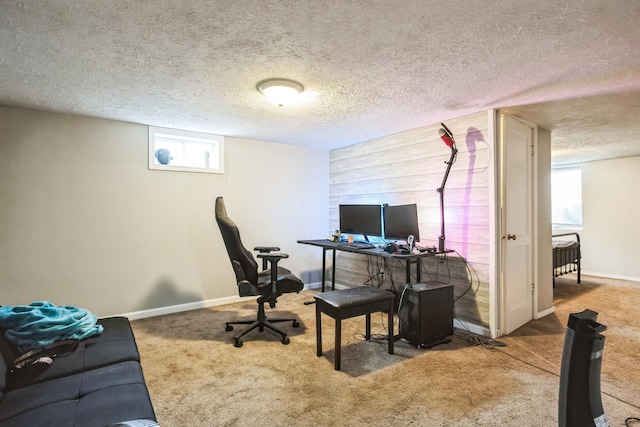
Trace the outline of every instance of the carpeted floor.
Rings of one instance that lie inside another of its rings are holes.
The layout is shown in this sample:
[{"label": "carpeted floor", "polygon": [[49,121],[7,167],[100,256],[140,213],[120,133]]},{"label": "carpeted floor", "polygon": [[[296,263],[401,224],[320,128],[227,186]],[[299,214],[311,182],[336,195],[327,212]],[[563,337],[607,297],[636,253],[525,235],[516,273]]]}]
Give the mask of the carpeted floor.
[{"label": "carpeted floor", "polygon": [[[556,279],[554,314],[532,322],[499,340],[504,346],[472,345],[465,337],[465,332],[458,329],[451,343],[427,349],[417,349],[404,340],[397,341],[394,355],[387,354],[386,341],[363,341],[364,317],[343,321],[342,371],[333,370],[333,320],[323,316],[324,357],[315,357],[315,306],[302,304],[313,299],[315,290],[281,296],[276,309],[268,312],[268,317],[295,315],[300,318],[300,328],[283,327],[290,332],[291,344],[283,345],[275,334],[255,331],[247,336],[243,348],[235,348],[231,339],[232,332],[225,332],[224,322],[243,317],[255,317],[255,300],[133,321],[145,375],[159,423],[162,427],[199,426],[514,426],[557,426],[559,374],[566,324],[569,314],[589,308],[599,313],[598,321],[607,326],[601,380],[603,408],[611,426],[623,426],[626,417],[640,417],[640,326],[635,318],[635,308],[640,306],[640,283],[583,276],[582,284],[576,284],[574,275]],[[383,334],[386,315],[374,314],[373,333]]]}]

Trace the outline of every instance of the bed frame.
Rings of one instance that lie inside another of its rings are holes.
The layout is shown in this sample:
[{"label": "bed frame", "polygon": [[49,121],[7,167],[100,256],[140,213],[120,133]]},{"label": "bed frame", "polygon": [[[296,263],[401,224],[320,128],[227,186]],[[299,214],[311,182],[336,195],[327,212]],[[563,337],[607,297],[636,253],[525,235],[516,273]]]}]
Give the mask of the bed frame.
[{"label": "bed frame", "polygon": [[553,264],[553,283],[555,288],[555,278],[562,275],[577,272],[577,283],[580,283],[581,279],[581,251],[579,234],[574,232],[575,233],[569,233],[557,234],[552,236],[553,239],[560,237],[572,236],[574,237],[571,239],[552,240]]}]

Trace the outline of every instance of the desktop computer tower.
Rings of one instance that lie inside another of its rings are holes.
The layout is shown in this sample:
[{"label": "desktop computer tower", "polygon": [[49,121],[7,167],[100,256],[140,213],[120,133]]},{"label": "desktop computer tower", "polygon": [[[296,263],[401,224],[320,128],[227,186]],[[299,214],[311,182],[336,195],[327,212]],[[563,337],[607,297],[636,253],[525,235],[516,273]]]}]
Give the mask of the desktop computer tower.
[{"label": "desktop computer tower", "polygon": [[601,399],[600,380],[602,357],[605,338],[601,333],[606,330],[606,326],[596,322],[597,316],[596,312],[587,309],[581,312],[570,314],[566,331],[561,364],[558,417],[560,427],[608,427],[609,425],[603,410]]},{"label": "desktop computer tower", "polygon": [[405,291],[398,312],[400,323],[400,337],[405,339],[415,346],[425,348],[449,342],[449,337],[453,335],[453,318],[454,308],[453,285],[433,281],[410,285]]}]

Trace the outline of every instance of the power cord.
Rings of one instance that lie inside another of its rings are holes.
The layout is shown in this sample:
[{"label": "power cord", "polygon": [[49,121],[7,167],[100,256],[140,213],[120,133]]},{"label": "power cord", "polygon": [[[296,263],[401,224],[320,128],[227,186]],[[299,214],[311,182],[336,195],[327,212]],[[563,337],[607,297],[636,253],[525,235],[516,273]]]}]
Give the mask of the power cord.
[{"label": "power cord", "polygon": [[454,329],[454,336],[460,339],[465,341],[473,346],[481,346],[486,349],[494,351],[496,347],[506,347],[506,344],[500,341],[494,339],[488,338],[472,333],[464,323],[460,321],[454,313],[453,317],[457,320],[459,324],[463,326],[463,330],[458,329]]},{"label": "power cord", "polygon": [[395,330],[396,325],[397,325],[398,331],[398,336],[400,332],[400,322],[401,320],[400,313],[403,307],[403,302],[406,291],[410,286],[409,284],[405,284],[400,295],[397,312],[395,313],[394,320],[394,336],[396,335]]},{"label": "power cord", "polygon": [[[405,293],[407,289],[410,285],[406,284],[403,289],[400,295],[398,307],[398,312],[394,313],[392,337],[399,335],[400,321],[400,311],[402,308],[402,302],[404,298]],[[379,312],[380,316],[381,328],[384,333],[375,334],[371,333],[371,339],[378,341],[387,341],[389,334],[387,327],[387,321],[386,316],[383,312]],[[361,333],[356,333],[352,336],[361,338],[364,342],[365,338],[365,335]]]},{"label": "power cord", "polygon": [[354,346],[358,351],[354,353],[356,354],[350,355],[344,353],[346,353],[345,349],[351,348],[353,347],[348,347],[351,342],[352,341],[348,341],[343,345],[342,346],[342,353],[341,358],[344,360],[352,360],[360,358],[363,354],[364,352],[360,346],[361,342],[357,339],[357,334],[353,334],[352,338],[353,337],[355,341]]},{"label": "power cord", "polygon": [[[385,315],[380,311],[381,321],[381,328],[384,333],[372,333],[370,339],[374,341],[387,341],[388,337],[388,332],[387,328],[385,324],[385,318],[384,320]],[[357,332],[352,335],[354,339],[357,339],[364,342],[366,339],[365,333]],[[394,315],[394,332],[395,330],[397,317]],[[392,335],[392,337],[395,337],[395,331]]]},{"label": "power cord", "polygon": [[[465,329],[466,334],[462,334],[454,332],[454,336],[455,336],[468,342],[472,345],[479,345],[488,350],[502,353],[507,356],[524,364],[554,376],[556,377],[560,377],[559,373],[551,371],[521,359],[506,352],[497,347],[507,347],[506,343],[492,339],[485,338],[472,333],[467,329]],[[605,391],[601,391],[601,393],[632,407],[640,410],[640,406],[624,400]],[[631,426],[630,422],[636,422],[640,421],[640,418],[630,417],[625,420],[625,425],[629,427]],[[547,360],[523,346],[520,347],[553,366],[551,362]],[[511,341],[515,342],[516,341],[508,337]]]},{"label": "power cord", "polygon": [[393,265],[389,265],[387,258],[383,258],[383,262],[384,270],[385,274],[389,277],[390,283],[390,290],[391,288],[394,292],[396,291],[395,284],[393,276]]},{"label": "power cord", "polygon": [[437,263],[436,274],[436,279],[437,281],[440,276],[440,266],[442,265],[446,266],[446,277],[448,277],[448,281],[444,283],[450,283],[451,279],[451,269],[449,263],[449,257],[447,252],[446,252],[442,254],[441,253],[439,262]]},{"label": "power cord", "polygon": [[[454,336],[465,341],[473,346],[480,346],[490,351],[499,352],[519,362],[559,378],[560,374],[541,367],[512,355],[502,350],[501,347],[507,347],[507,344],[498,340],[484,337],[471,332],[464,323],[460,322],[458,318],[459,323],[464,326],[464,330],[458,329],[454,330]],[[382,329],[386,334],[371,334],[371,340],[384,341],[388,339],[388,332],[385,325],[386,325],[384,314],[380,312],[381,325]],[[393,336],[395,336],[395,330],[396,324],[399,328],[400,312],[404,295],[409,286],[407,283],[404,287],[399,299],[398,312],[394,317],[394,332]],[[640,406],[624,400],[605,391],[601,391],[601,393],[630,406],[640,410]],[[543,357],[521,345],[511,338],[507,338],[527,351],[551,365],[555,366]],[[625,420],[625,426],[630,427],[635,423],[640,422],[640,418],[630,417]],[[361,341],[365,341],[365,335],[360,333],[353,334],[354,339],[360,338]],[[360,354],[351,358],[359,357]]]},{"label": "power cord", "polygon": [[[499,352],[519,362],[554,376],[561,377],[558,373],[541,367],[505,352],[500,348],[508,346],[504,342],[474,334],[457,317],[454,312],[454,316],[465,330],[454,329],[454,336],[474,346],[480,346],[490,351]],[[367,260],[367,270],[369,274],[369,281],[373,286],[373,280],[378,278],[378,288],[383,284],[384,274],[388,272],[391,283],[391,288],[395,290],[392,272],[393,268],[387,264],[387,260],[383,259],[382,270],[379,260],[376,264]],[[455,250],[454,252],[463,262],[471,279],[468,287],[463,293],[454,299],[454,303],[473,289],[474,276],[477,286],[471,295],[476,295],[480,286],[480,280],[477,271]],[[399,332],[400,313],[404,296],[409,284],[405,284],[400,295],[398,310],[394,317],[394,329],[392,337],[396,335],[395,331],[397,326]],[[382,329],[386,334],[371,334],[371,340],[382,341],[387,340],[389,335],[383,313],[380,314]],[[451,279],[449,259],[445,252],[436,269],[436,281],[440,275],[440,264],[445,264],[447,269],[446,273],[449,278],[447,284]],[[624,400],[605,391],[601,391],[601,393],[630,406],[640,410],[639,406]],[[632,427],[632,423],[640,422],[640,418],[630,417],[625,420],[625,427]],[[365,335],[361,333],[355,333],[352,338],[365,341]],[[553,366],[553,364],[539,355],[522,346],[521,347]],[[359,354],[346,358],[353,359],[362,356],[362,350]],[[422,273],[424,273],[432,280],[431,275],[425,271],[423,266]],[[402,267],[406,270],[406,265],[399,263]],[[417,280],[415,276],[411,274],[412,279]],[[515,340],[508,337],[512,341],[519,345]]]},{"label": "power cord", "polygon": [[[537,369],[550,374],[557,377],[560,377],[560,374],[553,372],[541,367],[531,363],[523,360],[508,353],[499,349],[495,349],[495,351],[498,351],[520,362]],[[624,400],[605,391],[601,391],[601,393],[630,406],[640,410],[640,406]],[[636,418],[627,418],[627,420],[636,421],[640,421],[640,419]],[[625,420],[625,424],[628,426],[630,425]]]},{"label": "power cord", "polygon": [[460,295],[454,299],[454,302],[460,299],[470,291],[472,290],[474,278],[475,277],[477,285],[476,290],[471,295],[476,295],[480,287],[480,281],[479,276],[477,272],[468,262],[463,256],[456,251],[454,251],[458,257],[462,260],[468,273],[469,273],[470,279],[469,285],[465,291]]},{"label": "power cord", "polygon": [[380,287],[384,281],[385,270],[383,266],[385,264],[381,264],[380,257],[375,256],[375,263],[373,260],[373,256],[370,255],[366,257],[366,266],[368,277],[368,279],[363,282],[363,285],[368,285]]}]

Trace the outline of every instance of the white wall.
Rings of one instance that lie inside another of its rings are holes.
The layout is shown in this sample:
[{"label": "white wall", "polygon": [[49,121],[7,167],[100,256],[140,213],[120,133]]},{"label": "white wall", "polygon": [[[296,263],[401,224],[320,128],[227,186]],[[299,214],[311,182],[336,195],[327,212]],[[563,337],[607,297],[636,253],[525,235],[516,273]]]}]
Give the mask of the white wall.
[{"label": "white wall", "polygon": [[234,276],[214,216],[214,200],[217,195],[224,195],[229,215],[239,226],[248,248],[258,245],[278,245],[291,255],[285,266],[304,277],[315,277],[310,271],[321,268],[321,254],[296,243],[297,239],[325,237],[328,227],[328,152],[228,137],[226,141],[226,173],[222,175],[147,170],[148,127],[143,125],[6,107],[0,108],[0,274],[1,284],[0,305],[16,305],[41,300],[87,308],[99,316],[140,311],[237,295]]},{"label": "white wall", "polygon": [[[640,281],[640,264],[638,260],[638,242],[640,242],[640,228],[637,224],[640,201],[637,184],[640,180],[640,157],[631,157],[589,162],[580,164],[582,172],[583,212],[583,229],[578,231],[580,235],[582,248],[582,271],[587,274]],[[554,234],[566,231],[554,229]]]}]

